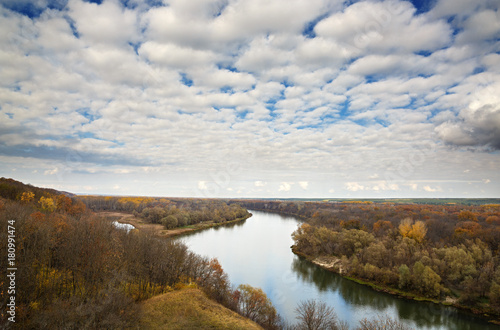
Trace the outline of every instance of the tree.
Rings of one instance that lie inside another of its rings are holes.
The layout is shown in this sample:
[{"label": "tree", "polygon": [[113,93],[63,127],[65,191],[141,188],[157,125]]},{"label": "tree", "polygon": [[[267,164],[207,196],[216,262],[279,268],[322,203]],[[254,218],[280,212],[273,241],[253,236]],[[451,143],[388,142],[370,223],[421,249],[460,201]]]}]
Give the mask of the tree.
[{"label": "tree", "polygon": [[384,234],[394,227],[390,221],[379,220],[373,224],[373,231],[378,234]]},{"label": "tree", "polygon": [[339,329],[340,325],[336,314],[333,308],[328,306],[323,302],[319,302],[314,300],[301,301],[295,310],[297,314],[296,318],[299,320],[298,329],[316,330],[325,329]]},{"label": "tree", "polygon": [[176,217],[172,215],[169,215],[161,220],[162,225],[166,226],[165,227],[165,228],[170,229],[177,227],[178,223],[178,221]]},{"label": "tree", "polygon": [[439,296],[439,295],[441,291],[441,287],[440,283],[441,281],[441,277],[432,270],[429,266],[425,266],[422,276],[422,286],[424,291],[427,296],[435,297]]},{"label": "tree", "polygon": [[404,237],[415,239],[418,243],[422,243],[425,237],[427,232],[427,228],[424,222],[420,221],[413,223],[413,220],[410,218],[405,218],[400,222],[399,228],[400,234]]},{"label": "tree", "polygon": [[468,210],[462,210],[458,215],[459,220],[464,221],[473,221],[477,222],[478,220],[476,214]]},{"label": "tree", "polygon": [[360,324],[356,330],[408,330],[413,329],[398,322],[389,317],[384,317],[380,316],[376,319],[369,320],[365,318],[359,321],[359,325]]},{"label": "tree", "polygon": [[410,271],[407,265],[405,264],[404,264],[399,267],[399,288],[402,289],[406,288],[410,283],[411,279],[411,276]]},{"label": "tree", "polygon": [[492,215],[494,216],[488,216],[485,221],[490,224],[500,224],[500,217],[498,216]]},{"label": "tree", "polygon": [[441,287],[440,283],[442,278],[432,270],[429,266],[424,266],[423,262],[417,261],[413,267],[413,279],[415,287],[419,292],[427,296],[434,297],[438,296],[441,291]]},{"label": "tree", "polygon": [[401,235],[404,237],[409,237],[410,232],[411,232],[413,220],[410,218],[406,218],[402,220],[399,226],[399,230]]},{"label": "tree", "polygon": [[247,284],[241,284],[238,288],[234,295],[237,301],[237,307],[241,315],[242,315],[256,322],[267,329],[279,328],[280,318],[272,303],[262,289],[253,287]]},{"label": "tree", "polygon": [[228,299],[230,294],[230,284],[229,279],[219,262],[216,258],[212,258],[206,265],[206,269],[205,276],[199,281],[205,292],[208,296],[220,303],[224,304],[228,303]]},{"label": "tree", "polygon": [[414,239],[419,243],[422,243],[425,237],[427,232],[427,228],[424,222],[420,221],[417,221],[416,223],[412,225],[410,233],[410,237]]},{"label": "tree", "polygon": [[20,200],[21,198],[21,202],[25,203],[29,203],[34,200],[35,194],[32,192],[23,192],[21,195]]},{"label": "tree", "polygon": [[55,204],[53,199],[49,197],[46,197],[48,198],[42,196],[39,201],[40,208],[44,211],[49,212],[54,212],[56,208],[56,204]]},{"label": "tree", "polygon": [[492,283],[489,294],[491,304],[498,310],[500,311],[500,285],[495,282]]}]

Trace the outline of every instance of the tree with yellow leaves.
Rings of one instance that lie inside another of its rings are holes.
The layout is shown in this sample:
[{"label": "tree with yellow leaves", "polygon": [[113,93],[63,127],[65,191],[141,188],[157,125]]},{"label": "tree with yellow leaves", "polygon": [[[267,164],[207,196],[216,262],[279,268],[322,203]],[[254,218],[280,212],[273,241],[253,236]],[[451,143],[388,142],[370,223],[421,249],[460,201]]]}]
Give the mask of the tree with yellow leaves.
[{"label": "tree with yellow leaves", "polygon": [[418,243],[422,243],[425,237],[427,232],[427,228],[424,222],[420,221],[418,221],[413,224],[410,234],[410,237],[416,240]]},{"label": "tree with yellow leaves", "polygon": [[422,243],[427,233],[427,228],[424,222],[420,221],[413,223],[413,220],[410,218],[406,218],[401,221],[399,228],[400,234],[404,237],[408,237],[413,239],[419,243]]},{"label": "tree with yellow leaves", "polygon": [[29,203],[34,200],[35,194],[32,192],[23,192],[20,197],[21,202],[25,203]]},{"label": "tree with yellow leaves", "polygon": [[399,230],[401,235],[404,237],[410,237],[410,233],[412,228],[413,220],[410,218],[406,218],[402,220],[399,226]]},{"label": "tree with yellow leaves", "polygon": [[50,212],[54,212],[56,209],[56,205],[53,199],[49,197],[44,197],[42,196],[39,201],[40,208],[44,211]]}]

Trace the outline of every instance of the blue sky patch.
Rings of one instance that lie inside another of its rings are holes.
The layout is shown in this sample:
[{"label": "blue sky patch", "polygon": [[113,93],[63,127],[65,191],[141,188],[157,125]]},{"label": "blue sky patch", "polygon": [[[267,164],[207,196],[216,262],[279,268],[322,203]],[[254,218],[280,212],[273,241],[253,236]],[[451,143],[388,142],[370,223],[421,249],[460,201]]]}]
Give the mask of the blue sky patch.
[{"label": "blue sky patch", "polygon": [[188,77],[186,73],[180,73],[181,79],[182,80],[180,80],[182,84],[189,87],[193,86],[193,80],[189,78]]}]

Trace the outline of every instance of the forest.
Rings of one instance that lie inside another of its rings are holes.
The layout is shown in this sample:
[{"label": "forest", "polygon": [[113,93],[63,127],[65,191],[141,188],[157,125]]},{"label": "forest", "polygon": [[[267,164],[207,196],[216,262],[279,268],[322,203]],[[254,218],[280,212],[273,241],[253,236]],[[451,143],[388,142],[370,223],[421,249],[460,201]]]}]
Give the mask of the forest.
[{"label": "forest", "polygon": [[[189,286],[201,288],[208,297],[270,329],[279,327],[280,317],[262,290],[248,286],[233,288],[226,274],[217,260],[205,258],[190,252],[185,245],[174,240],[158,239],[150,233],[134,231],[128,233],[113,226],[111,221],[99,217],[93,212],[77,197],[71,197],[53,190],[32,187],[13,180],[2,178],[0,182],[0,218],[2,223],[0,245],[3,251],[7,251],[7,222],[14,219],[17,251],[16,256],[16,323],[10,323],[11,328],[28,329],[51,329],[140,328],[140,309],[137,303],[156,295]],[[6,293],[6,276],[2,276],[2,306],[6,306],[8,297]],[[4,270],[8,268],[7,258],[1,258],[0,267]],[[2,325],[7,326],[6,310],[2,309]],[[234,206],[226,210],[237,210]],[[210,209],[215,211],[218,204]]]},{"label": "forest", "polygon": [[327,203],[317,202],[261,201],[238,201],[249,208],[299,216],[305,221],[293,234],[294,252],[310,259],[323,262],[332,270],[381,290],[416,299],[428,299],[467,308],[482,314],[488,314],[497,319],[500,315],[500,204],[467,205],[463,204],[406,204],[386,202],[356,201]]},{"label": "forest", "polygon": [[[2,251],[8,251],[9,223],[15,228],[15,243],[16,249],[15,322],[9,322],[7,310],[3,307],[0,327],[15,329],[145,329],[143,303],[152,297],[193,288],[201,290],[206,297],[254,322],[264,329],[349,329],[332,308],[319,301],[304,301],[296,307],[297,320],[283,320],[262,290],[245,284],[234,287],[218,260],[202,257],[188,250],[185,245],[175,240],[156,237],[153,232],[133,230],[129,232],[116,228],[109,219],[101,217],[92,210],[112,210],[135,213],[143,217],[162,212],[154,221],[173,215],[178,219],[185,217],[187,222],[213,217],[217,221],[224,221],[245,215],[247,211],[241,207],[223,200],[161,199],[134,197],[81,197],[51,189],[39,188],[10,179],[0,178],[0,246]],[[408,329],[404,325],[384,316],[373,320],[363,319],[356,329]],[[5,273],[1,279],[1,305],[7,306],[8,279]],[[7,258],[0,258],[2,273],[8,268]]]},{"label": "forest", "polygon": [[250,215],[246,209],[235,203],[230,205],[224,201],[216,199],[171,198],[137,197],[88,196],[78,196],[87,207],[93,211],[117,211],[131,213],[149,223],[156,224],[162,224],[166,229],[170,229],[204,223],[222,224],[231,221],[247,219]]}]

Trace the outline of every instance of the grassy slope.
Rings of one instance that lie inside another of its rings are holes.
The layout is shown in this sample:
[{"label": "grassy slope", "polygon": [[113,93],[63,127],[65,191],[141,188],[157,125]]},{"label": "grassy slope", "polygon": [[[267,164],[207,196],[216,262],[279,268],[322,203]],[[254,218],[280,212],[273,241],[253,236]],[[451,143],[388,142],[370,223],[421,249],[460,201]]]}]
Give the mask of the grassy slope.
[{"label": "grassy slope", "polygon": [[140,328],[143,329],[262,329],[257,324],[218,304],[207,298],[203,292],[198,289],[190,288],[186,288],[181,290],[168,293],[153,297],[142,303],[143,315]]}]

